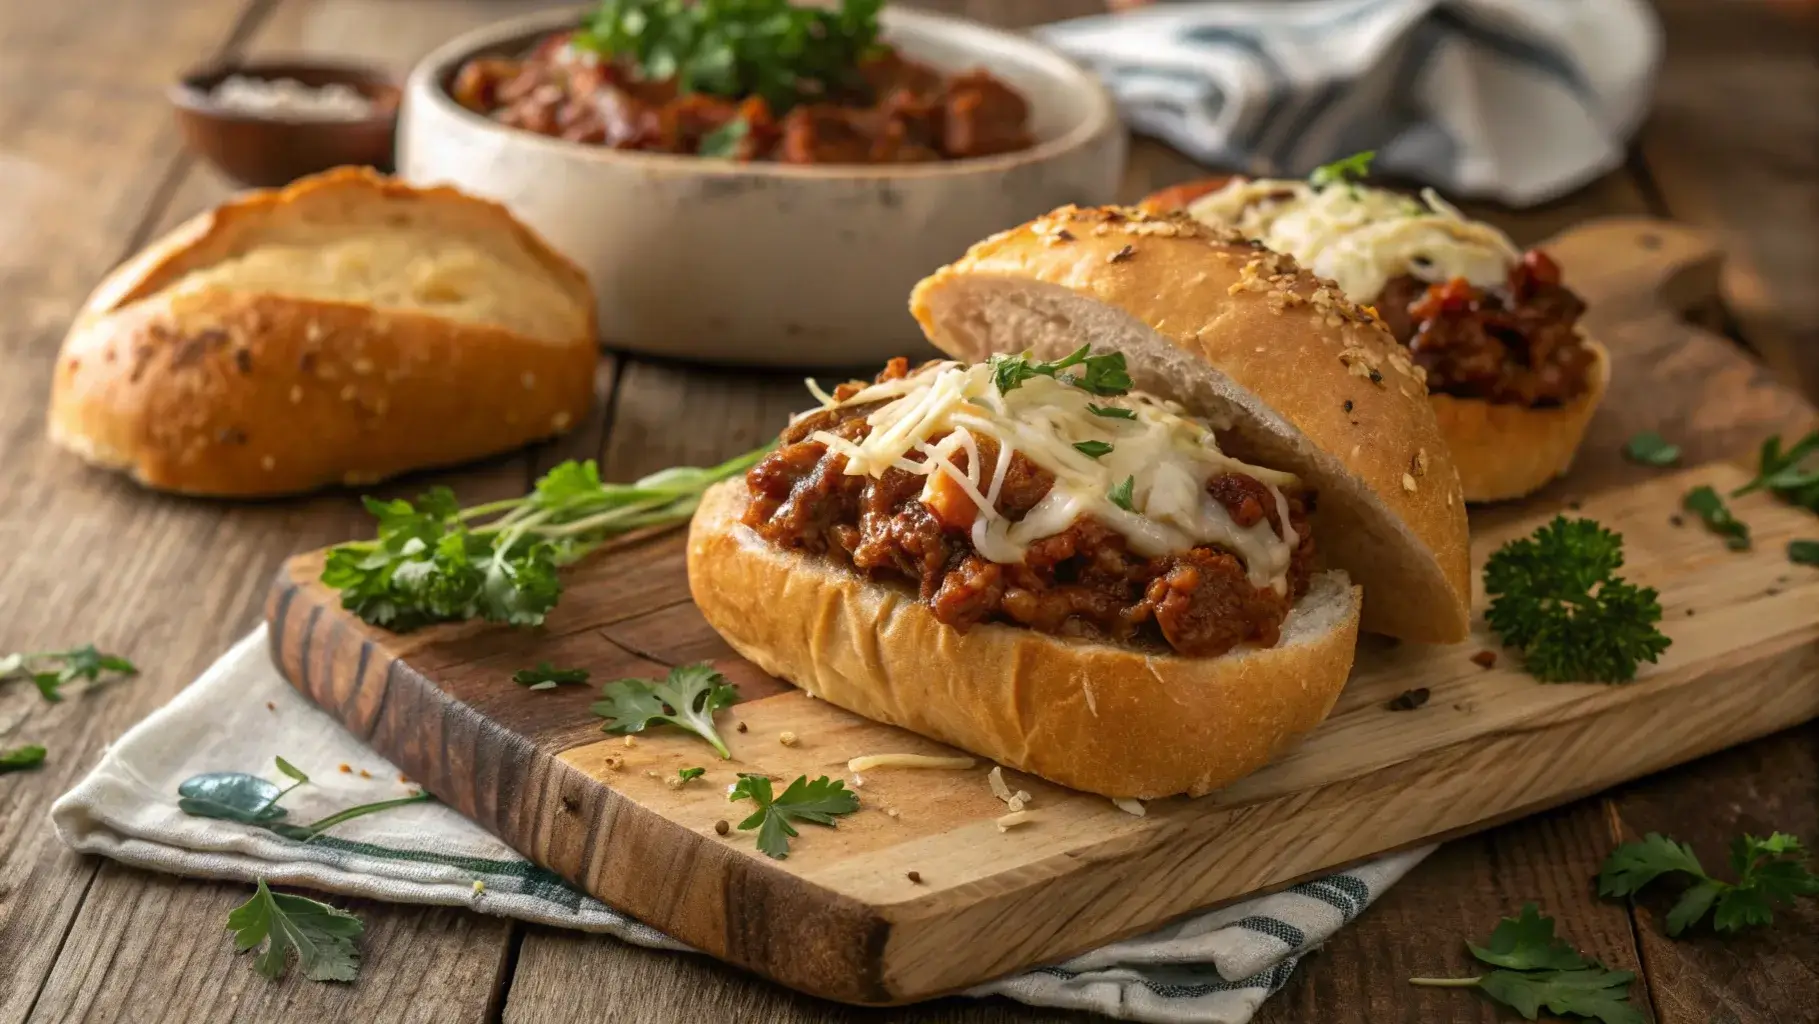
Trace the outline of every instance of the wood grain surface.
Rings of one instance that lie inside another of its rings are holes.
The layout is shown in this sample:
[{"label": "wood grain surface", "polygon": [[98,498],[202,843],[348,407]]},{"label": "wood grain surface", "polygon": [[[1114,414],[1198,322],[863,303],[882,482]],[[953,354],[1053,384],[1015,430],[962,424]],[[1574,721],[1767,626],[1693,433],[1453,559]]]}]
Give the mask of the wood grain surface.
[{"label": "wood grain surface", "polygon": [[[370,530],[353,493],[260,504],[213,504],[149,495],[52,450],[40,431],[52,359],[70,317],[96,279],[158,231],[226,196],[226,185],[182,154],[161,91],[185,67],[231,52],[323,52],[378,60],[400,70],[437,43],[473,26],[550,3],[534,0],[59,0],[0,4],[0,257],[0,467],[16,485],[0,494],[0,648],[36,650],[90,641],[133,655],[145,671],[133,681],[51,707],[19,687],[0,689],[0,743],[44,742],[52,752],[44,771],[0,777],[0,1020],[295,1021],[931,1021],[1002,1024],[1102,1019],[993,1001],[945,1000],[902,1010],[851,1009],[800,995],[705,959],[632,949],[606,937],[557,932],[454,911],[355,903],[369,927],[366,966],[356,987],[265,981],[228,953],[224,909],[246,898],[245,885],[179,880],[67,854],[52,837],[47,805],[91,767],[104,745],[174,694],[259,618],[270,576],[286,556]],[[1614,842],[1653,828],[1689,837],[1709,860],[1741,829],[1819,831],[1819,725],[1807,725],[1446,846],[1304,963],[1256,1020],[1348,1024],[1514,1019],[1467,994],[1410,988],[1407,976],[1470,971],[1462,944],[1529,899],[1540,899],[1567,936],[1610,962],[1642,971],[1634,997],[1664,1023],[1783,1022],[1812,1018],[1817,920],[1812,905],[1742,943],[1707,935],[1669,941],[1659,932],[1662,907],[1596,900],[1587,879]],[[1811,84],[1817,77],[1811,0],[1658,0],[1668,37],[1654,113],[1627,165],[1560,200],[1526,211],[1467,204],[1528,244],[1605,213],[1664,215],[1710,228],[1728,253],[1724,301],[1694,310],[1698,322],[1767,358],[1774,377],[1723,348],[1686,344],[1699,333],[1671,317],[1631,343],[1678,367],[1672,428],[1696,461],[1732,456],[1767,429],[1798,429],[1813,413],[1772,381],[1803,381],[1808,398],[1819,396],[1819,378],[1796,369],[1819,361],[1819,235],[1811,230],[1819,195]],[[472,499],[518,493],[555,458],[595,455],[613,480],[747,446],[798,401],[800,381],[630,361],[603,368],[596,418],[558,445],[436,476]],[[956,0],[934,5],[1009,24],[1077,13],[1089,0]],[[1134,146],[1125,196],[1208,172],[1161,146]],[[1637,475],[1609,447],[1548,492],[1557,503]],[[1617,421],[1596,441],[1607,446],[1635,424]],[[419,477],[383,491],[405,496],[432,482]]]}]

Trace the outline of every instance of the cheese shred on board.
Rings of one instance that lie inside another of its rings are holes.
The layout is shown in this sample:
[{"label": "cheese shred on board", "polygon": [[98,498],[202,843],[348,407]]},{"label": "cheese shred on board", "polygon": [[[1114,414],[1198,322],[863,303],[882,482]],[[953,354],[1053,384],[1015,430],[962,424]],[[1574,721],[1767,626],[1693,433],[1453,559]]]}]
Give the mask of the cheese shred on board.
[{"label": "cheese shred on board", "polygon": [[1275,179],[1254,180],[1238,179],[1188,205],[1187,212],[1197,220],[1230,226],[1295,259],[1316,274],[1335,280],[1347,297],[1364,304],[1375,301],[1390,280],[1405,274],[1434,284],[1462,277],[1478,288],[1501,284],[1522,255],[1507,236],[1492,226],[1469,219],[1430,189],[1423,189],[1420,201],[1391,191],[1344,182],[1315,186],[1303,181]]},{"label": "cheese shred on board", "polygon": [[[1213,544],[1230,550],[1244,562],[1251,584],[1284,592],[1291,558],[1299,539],[1291,527],[1284,489],[1299,485],[1294,475],[1248,464],[1220,452],[1212,427],[1171,402],[1134,392],[1106,398],[1049,376],[1034,376],[1001,393],[991,363],[932,362],[904,377],[873,384],[840,401],[819,392],[825,408],[883,403],[866,417],[870,433],[856,442],[823,430],[808,436],[846,458],[845,474],[879,477],[892,468],[927,478],[920,499],[930,505],[969,502],[973,512],[970,539],[981,557],[1004,564],[1020,563],[1031,543],[1064,532],[1082,515],[1089,515],[1123,536],[1133,552],[1148,558]],[[1208,480],[1226,473],[1242,473],[1258,480],[1270,490],[1285,536],[1277,536],[1267,519],[1243,528],[1205,491]],[[1014,454],[1019,454],[1056,477],[1047,495],[1020,520],[1011,521],[995,508]],[[995,440],[998,452],[991,465],[982,465],[980,438]]]}]

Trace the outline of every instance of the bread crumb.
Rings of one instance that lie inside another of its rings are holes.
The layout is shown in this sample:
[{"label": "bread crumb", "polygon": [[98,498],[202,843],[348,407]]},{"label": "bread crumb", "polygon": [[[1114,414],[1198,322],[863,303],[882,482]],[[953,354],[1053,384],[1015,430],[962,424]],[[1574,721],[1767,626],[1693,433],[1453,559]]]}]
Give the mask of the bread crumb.
[{"label": "bread crumb", "polygon": [[351,774],[353,770],[349,764],[345,763],[338,764],[338,771],[342,773],[347,773]]},{"label": "bread crumb", "polygon": [[853,774],[851,777],[851,784],[854,789],[862,788],[864,784],[863,777],[857,774]]},{"label": "bread crumb", "polygon": [[472,884],[473,893],[479,894],[483,893],[485,889],[485,884],[483,880],[476,879]]},{"label": "bread crumb", "polygon": [[1146,809],[1144,803],[1138,800],[1129,798],[1112,798],[1112,803],[1120,810],[1139,817],[1146,817]]},{"label": "bread crumb", "polygon": [[630,734],[626,734],[623,739],[623,746],[627,748],[632,748],[637,744],[634,736]]},{"label": "bread crumb", "polygon": [[398,776],[398,782],[401,784],[409,784],[409,779],[405,774],[401,773]]},{"label": "bread crumb", "polygon": [[715,821],[713,828],[716,834],[720,836],[725,836],[729,834],[730,830],[730,825],[725,819]]},{"label": "bread crumb", "polygon": [[300,385],[294,385],[290,388],[289,395],[289,400],[291,404],[300,404],[303,397],[303,391]]},{"label": "bread crumb", "polygon": [[896,820],[900,816],[898,810],[894,808],[885,808],[884,814]]},{"label": "bread crumb", "polygon": [[740,733],[745,733],[749,730],[747,724],[742,721],[736,725],[736,731]]},{"label": "bread crumb", "polygon": [[357,772],[359,776],[364,779],[370,779],[373,777],[369,770],[362,769]]},{"label": "bread crumb", "polygon": [[603,760],[603,766],[611,771],[619,771],[623,766],[623,762],[621,758],[615,755],[607,755]]},{"label": "bread crumb", "polygon": [[785,730],[779,733],[777,737],[779,743],[787,747],[795,747],[798,743],[798,736],[792,731]]},{"label": "bread crumb", "polygon": [[275,458],[270,455],[266,455],[261,458],[261,466],[266,471],[271,471],[275,468],[276,462]]},{"label": "bread crumb", "polygon": [[1024,824],[1031,820],[1034,812],[1026,811],[1014,811],[997,818],[995,824],[1000,832],[1007,832],[1013,827]]},{"label": "bread crumb", "polygon": [[1000,800],[1007,802],[1013,797],[1013,793],[1008,786],[1003,777],[1003,771],[1001,766],[995,766],[988,775],[988,784],[994,796]]},{"label": "bread crumb", "polygon": [[267,701],[265,705],[268,711],[275,712],[276,708],[275,703],[271,701]]}]

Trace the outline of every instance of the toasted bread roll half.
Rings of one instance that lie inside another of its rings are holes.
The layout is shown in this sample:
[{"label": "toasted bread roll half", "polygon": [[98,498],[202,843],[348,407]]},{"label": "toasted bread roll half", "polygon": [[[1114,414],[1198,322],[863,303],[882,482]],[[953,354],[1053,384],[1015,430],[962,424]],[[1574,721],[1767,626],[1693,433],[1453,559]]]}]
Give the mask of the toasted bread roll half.
[{"label": "toasted bread roll half", "polygon": [[337,484],[365,484],[412,469],[473,459],[562,432],[583,419],[590,405],[597,352],[592,294],[584,275],[498,206],[446,188],[418,189],[362,169],[340,169],[276,190],[247,193],[180,226],[108,275],[79,313],[56,364],[47,425],[52,439],[94,464],[124,471],[148,487],[202,495],[241,496],[284,494]]},{"label": "toasted bread roll half", "polygon": [[1344,570],[1364,588],[1362,628],[1416,641],[1455,642],[1467,636],[1470,592],[1468,539],[1463,494],[1418,370],[1376,317],[1345,298],[1337,288],[1228,229],[1201,224],[1182,214],[1149,214],[1131,208],[1065,208],[976,244],[962,259],[924,279],[912,293],[911,310],[935,346],[963,361],[1026,351],[1054,360],[1088,342],[1123,353],[1135,386],[1229,426],[1227,450],[1244,459],[1296,473],[1319,492],[1317,535],[1325,563]]},{"label": "toasted bread roll half", "polygon": [[742,522],[752,497],[744,480],[730,480],[707,492],[689,530],[688,569],[692,593],[703,615],[744,658],[822,699],[875,720],[899,726],[1067,786],[1114,797],[1148,798],[1209,792],[1256,770],[1326,717],[1350,673],[1358,626],[1359,593],[1340,572],[1319,572],[1283,622],[1273,647],[1244,647],[1210,659],[1051,635],[1012,623],[984,622],[961,631],[942,623],[910,586],[868,578],[845,563],[771,544]]},{"label": "toasted bread roll half", "polygon": [[[1158,215],[1180,210],[1209,225],[1235,227],[1334,279],[1354,301],[1375,307],[1405,346],[1416,340],[1432,354],[1413,357],[1431,363],[1439,375],[1430,380],[1430,399],[1470,503],[1525,497],[1567,471],[1610,379],[1609,353],[1576,325],[1582,305],[1561,283],[1562,271],[1537,250],[1524,254],[1497,228],[1467,218],[1430,191],[1418,198],[1347,182],[1315,186],[1302,181],[1212,177],[1162,189],[1143,200],[1140,208]],[[1427,289],[1457,280],[1470,285],[1452,305],[1427,299]],[[1501,322],[1495,332],[1479,332],[1471,321],[1487,306]],[[1512,363],[1500,380],[1481,371],[1486,355]],[[1462,350],[1473,372],[1462,379],[1448,353]],[[1558,368],[1537,368],[1537,354],[1558,363]]]}]

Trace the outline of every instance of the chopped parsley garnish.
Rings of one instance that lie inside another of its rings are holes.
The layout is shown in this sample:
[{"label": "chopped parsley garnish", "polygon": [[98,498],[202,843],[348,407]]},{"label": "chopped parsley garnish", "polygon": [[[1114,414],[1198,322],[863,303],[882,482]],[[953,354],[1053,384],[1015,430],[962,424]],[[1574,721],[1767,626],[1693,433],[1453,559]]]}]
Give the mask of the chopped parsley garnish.
[{"label": "chopped parsley garnish", "polygon": [[1112,406],[1104,406],[1088,403],[1087,408],[1090,413],[1097,416],[1108,418],[1131,420],[1136,420],[1136,410]]},{"label": "chopped parsley garnish", "polygon": [[1134,483],[1134,477],[1128,475],[1124,481],[1113,487],[1106,495],[1108,500],[1119,507],[1127,511],[1134,511],[1132,494]]},{"label": "chopped parsley garnish", "polygon": [[1466,944],[1474,958],[1497,969],[1480,976],[1457,978],[1410,978],[1410,984],[1429,987],[1474,988],[1492,1000],[1512,1008],[1530,1020],[1535,1020],[1543,1008],[1553,1014],[1569,1014],[1609,1024],[1647,1024],[1643,1013],[1627,1001],[1633,972],[1609,970],[1596,960],[1585,957],[1554,934],[1555,920],[1539,914],[1536,903],[1525,903],[1516,918],[1502,918],[1485,947]]},{"label": "chopped parsley garnish", "polygon": [[705,775],[706,769],[703,767],[686,767],[678,771],[678,778],[682,784]]},{"label": "chopped parsley garnish", "polygon": [[226,925],[234,934],[236,952],[246,952],[266,942],[266,947],[255,960],[255,968],[266,977],[277,981],[286,973],[292,952],[296,953],[299,965],[309,980],[353,982],[357,977],[361,958],[354,941],[364,932],[363,923],[354,915],[303,896],[272,892],[261,878],[252,898],[229,913]]},{"label": "chopped parsley garnish", "polygon": [[1624,447],[1624,454],[1633,461],[1650,466],[1663,467],[1672,465],[1679,460],[1681,453],[1680,447],[1666,441],[1658,432],[1646,431],[1631,437]]},{"label": "chopped parsley garnish", "polygon": [[705,662],[672,668],[664,680],[628,678],[604,684],[601,699],[590,706],[593,713],[607,719],[603,731],[622,733],[639,733],[653,722],[673,724],[695,734],[710,743],[723,759],[731,759],[731,754],[715,728],[713,717],[715,712],[736,702],[737,692],[722,675]]},{"label": "chopped parsley garnish", "polygon": [[1735,518],[1714,488],[1707,484],[1692,489],[1683,498],[1684,508],[1697,514],[1711,531],[1723,537],[1728,548],[1737,551],[1748,550],[1751,546],[1750,532],[1747,524]]},{"label": "chopped parsley garnish", "polygon": [[137,673],[137,668],[125,658],[99,651],[92,643],[71,650],[11,653],[0,657],[0,683],[18,679],[32,681],[45,701],[54,703],[62,701],[61,687],[79,679],[98,685],[106,675],[129,676]]},{"label": "chopped parsley garnish", "polygon": [[609,538],[635,529],[686,522],[709,485],[745,471],[769,450],[759,449],[710,468],[669,468],[629,484],[602,484],[594,461],[560,463],[539,479],[530,495],[462,509],[448,488],[434,487],[415,501],[364,499],[377,521],[377,539],[340,545],[329,551],[321,582],[341,592],[341,605],[371,624],[402,631],[437,622],[480,619],[523,626],[540,625],[563,593],[557,569],[577,561]]},{"label": "chopped parsley garnish", "polygon": [[27,745],[16,748],[0,751],[0,774],[40,768],[46,759],[47,749],[41,745]]},{"label": "chopped parsley garnish", "polygon": [[1105,442],[1093,440],[1074,443],[1072,448],[1091,458],[1097,459],[1113,451],[1113,446]]},{"label": "chopped parsley garnish", "polygon": [[1492,597],[1485,619],[1506,645],[1521,650],[1527,672],[1545,682],[1582,681],[1625,682],[1633,679],[1640,661],[1654,662],[1672,642],[1656,628],[1663,615],[1655,589],[1635,586],[1615,574],[1623,564],[1621,536],[1588,519],[1569,520],[1559,515],[1532,536],[1509,542],[1491,556],[1484,571],[1484,591]]},{"label": "chopped parsley garnish", "polygon": [[845,789],[843,782],[823,776],[810,783],[805,774],[797,778],[779,795],[773,798],[770,778],[759,774],[741,773],[729,796],[729,800],[752,799],[759,808],[736,827],[741,830],[758,829],[756,844],[760,851],[775,859],[786,859],[789,853],[789,839],[799,836],[792,824],[798,820],[833,827],[835,816],[849,814],[858,809],[858,795]]},{"label": "chopped parsley garnish", "polygon": [[1375,150],[1366,150],[1318,167],[1311,173],[1308,180],[1310,184],[1318,188],[1364,178],[1369,174],[1371,164],[1376,154]]},{"label": "chopped parsley garnish", "polygon": [[[1819,458],[1811,458],[1819,453],[1819,430],[1814,430],[1784,452],[1778,435],[1768,438],[1760,448],[1758,475],[1748,483],[1732,492],[1731,497],[1737,497],[1759,489],[1766,489],[1781,499],[1806,510],[1819,513]],[[1803,465],[1811,460],[1811,466]]]},{"label": "chopped parsley garnish", "polygon": [[[1063,359],[1055,362],[1032,362],[1027,355],[1008,356],[995,354],[990,361],[995,384],[1001,394],[1007,394],[1036,376],[1046,376],[1100,396],[1118,396],[1128,392],[1132,385],[1122,353],[1090,354],[1091,344],[1080,347]],[[1078,372],[1062,372],[1079,366]]]},{"label": "chopped parsley garnish", "polygon": [[512,677],[515,682],[533,691],[551,690],[563,684],[584,684],[590,679],[590,672],[585,669],[556,669],[548,660],[538,664],[535,668],[518,670]]},{"label": "chopped parsley garnish", "polygon": [[1615,897],[1629,896],[1663,876],[1677,873],[1690,877],[1695,883],[1684,890],[1666,918],[1667,935],[1676,937],[1711,913],[1714,930],[1732,933],[1748,926],[1771,924],[1776,906],[1792,904],[1797,897],[1819,895],[1819,877],[1806,866],[1806,852],[1796,837],[1775,831],[1766,840],[1745,834],[1733,841],[1730,860],[1736,882],[1719,881],[1706,873],[1690,846],[1652,832],[1641,841],[1620,845],[1606,860],[1597,878],[1600,895]]}]

